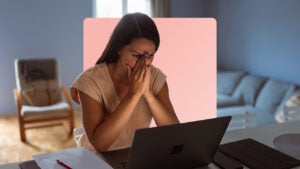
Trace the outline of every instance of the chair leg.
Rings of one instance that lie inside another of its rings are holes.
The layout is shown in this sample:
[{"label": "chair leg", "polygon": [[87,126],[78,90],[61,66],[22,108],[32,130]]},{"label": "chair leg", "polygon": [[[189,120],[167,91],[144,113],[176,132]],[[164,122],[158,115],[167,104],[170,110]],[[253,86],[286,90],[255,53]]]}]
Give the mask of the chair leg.
[{"label": "chair leg", "polygon": [[74,110],[73,109],[69,110],[70,112],[69,127],[70,127],[69,130],[69,135],[72,136],[73,135],[74,123]]},{"label": "chair leg", "polygon": [[20,138],[22,142],[26,142],[25,128],[24,123],[25,122],[20,122],[19,125]]}]

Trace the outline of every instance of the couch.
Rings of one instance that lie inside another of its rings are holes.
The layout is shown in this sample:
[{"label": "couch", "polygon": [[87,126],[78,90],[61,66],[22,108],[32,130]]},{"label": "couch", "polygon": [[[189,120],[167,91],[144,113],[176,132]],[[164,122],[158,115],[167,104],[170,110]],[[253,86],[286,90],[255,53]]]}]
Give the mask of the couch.
[{"label": "couch", "polygon": [[217,117],[230,115],[233,117],[229,126],[229,130],[234,129],[248,127],[252,127],[275,123],[278,123],[275,119],[276,114],[283,110],[284,106],[287,101],[293,94],[298,87],[294,84],[285,82],[267,77],[252,74],[244,71],[232,70],[217,70]]}]

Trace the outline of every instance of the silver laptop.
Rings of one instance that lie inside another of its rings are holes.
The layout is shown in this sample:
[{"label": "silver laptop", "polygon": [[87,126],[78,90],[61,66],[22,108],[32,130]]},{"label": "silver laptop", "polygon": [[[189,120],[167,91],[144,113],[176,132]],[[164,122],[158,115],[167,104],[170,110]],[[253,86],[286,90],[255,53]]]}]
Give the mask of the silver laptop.
[{"label": "silver laptop", "polygon": [[[120,166],[123,165],[127,169],[189,169],[206,167],[210,164],[231,119],[230,115],[225,117],[222,117],[204,120],[190,122],[172,125],[150,128],[140,129],[136,131],[131,148],[119,153],[123,155],[127,153],[128,157],[125,166],[123,161],[119,161]],[[117,154],[116,152],[112,152],[112,154],[108,154],[108,157],[113,158],[114,153]],[[112,161],[118,160],[120,158],[116,158]],[[122,167],[113,167],[117,169]]]}]

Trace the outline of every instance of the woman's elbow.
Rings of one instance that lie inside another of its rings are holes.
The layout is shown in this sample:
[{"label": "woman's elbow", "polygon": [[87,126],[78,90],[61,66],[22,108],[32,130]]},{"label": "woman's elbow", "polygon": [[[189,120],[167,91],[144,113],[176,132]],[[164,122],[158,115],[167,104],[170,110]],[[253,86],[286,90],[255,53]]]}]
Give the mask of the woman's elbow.
[{"label": "woman's elbow", "polygon": [[95,144],[94,146],[98,153],[99,152],[100,153],[107,152],[109,148],[109,146],[101,144],[96,144],[98,145]]},{"label": "woman's elbow", "polygon": [[97,151],[101,153],[104,152],[108,151],[108,150],[110,146],[109,142],[106,141],[108,140],[102,137],[101,139],[101,136],[97,136],[99,137],[94,137],[90,138],[90,141],[91,143]]}]

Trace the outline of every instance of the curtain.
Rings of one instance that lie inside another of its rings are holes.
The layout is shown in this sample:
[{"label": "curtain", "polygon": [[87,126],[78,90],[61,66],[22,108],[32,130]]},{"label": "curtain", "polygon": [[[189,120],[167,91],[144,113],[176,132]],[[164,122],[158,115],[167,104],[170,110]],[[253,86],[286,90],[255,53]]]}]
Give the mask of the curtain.
[{"label": "curtain", "polygon": [[152,17],[168,17],[170,16],[169,11],[169,0],[151,0],[151,7]]}]

